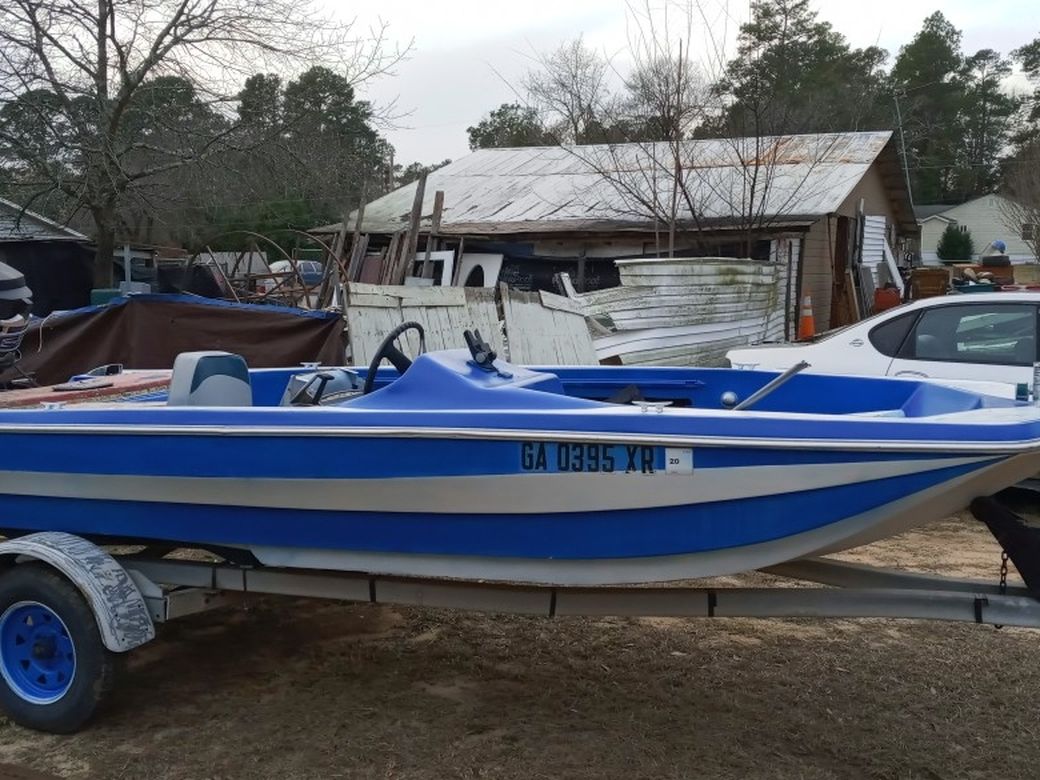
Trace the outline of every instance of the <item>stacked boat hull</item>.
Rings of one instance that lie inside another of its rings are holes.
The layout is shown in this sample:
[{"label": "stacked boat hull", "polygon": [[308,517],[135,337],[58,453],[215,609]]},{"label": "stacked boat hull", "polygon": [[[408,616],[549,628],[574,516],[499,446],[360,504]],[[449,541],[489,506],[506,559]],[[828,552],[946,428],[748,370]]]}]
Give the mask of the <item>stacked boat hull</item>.
[{"label": "stacked boat hull", "polygon": [[578,295],[571,293],[592,323],[594,345],[600,362],[618,362],[625,365],[724,365],[724,355],[729,349],[784,338],[786,266],[778,263],[724,258],[649,258],[617,261],[621,286]]}]

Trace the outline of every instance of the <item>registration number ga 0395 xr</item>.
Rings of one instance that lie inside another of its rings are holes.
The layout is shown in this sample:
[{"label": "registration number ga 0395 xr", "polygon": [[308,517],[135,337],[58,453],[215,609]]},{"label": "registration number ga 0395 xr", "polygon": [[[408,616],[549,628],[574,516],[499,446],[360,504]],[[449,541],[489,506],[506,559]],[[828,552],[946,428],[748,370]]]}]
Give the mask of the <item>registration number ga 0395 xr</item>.
[{"label": "registration number ga 0395 xr", "polygon": [[692,473],[692,450],[687,448],[661,448],[648,445],[605,444],[561,442],[522,442],[520,449],[520,467],[523,472],[624,473],[655,474],[662,471],[666,473]]}]

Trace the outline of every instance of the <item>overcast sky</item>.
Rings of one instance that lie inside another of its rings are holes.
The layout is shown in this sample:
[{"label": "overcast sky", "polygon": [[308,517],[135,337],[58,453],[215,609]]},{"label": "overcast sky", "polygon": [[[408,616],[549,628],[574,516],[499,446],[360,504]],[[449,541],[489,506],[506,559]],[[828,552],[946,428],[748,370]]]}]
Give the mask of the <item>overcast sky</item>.
[{"label": "overcast sky", "polygon": [[[390,26],[390,36],[399,41],[415,40],[411,58],[397,67],[395,76],[382,78],[366,86],[366,97],[381,105],[396,101],[398,113],[405,113],[386,134],[397,150],[397,163],[433,162],[462,156],[468,152],[466,128],[478,122],[489,110],[516,97],[511,87],[530,66],[533,52],[551,50],[565,41],[583,34],[587,43],[613,58],[623,70],[628,32],[626,0],[437,0],[326,0],[336,16],[357,15],[361,24],[383,18]],[[847,0],[816,0],[814,8],[855,46],[880,45],[893,55],[916,33],[925,17],[938,8],[963,32],[963,46],[968,53],[987,47],[1006,53],[1040,35],[1040,2],[1033,0],[870,0],[866,3]],[[737,26],[748,17],[748,2],[709,1],[719,4],[712,10],[714,37],[720,41],[728,36],[730,52]],[[694,46],[708,43],[704,29],[693,36]]]}]

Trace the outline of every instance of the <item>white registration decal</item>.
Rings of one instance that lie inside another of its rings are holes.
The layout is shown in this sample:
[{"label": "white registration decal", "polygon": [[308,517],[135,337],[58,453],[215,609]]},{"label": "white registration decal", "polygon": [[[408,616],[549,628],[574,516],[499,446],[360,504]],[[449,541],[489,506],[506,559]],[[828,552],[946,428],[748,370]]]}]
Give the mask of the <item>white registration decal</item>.
[{"label": "white registration decal", "polygon": [[693,473],[693,452],[692,448],[679,448],[667,447],[665,450],[665,472],[668,474],[681,474],[688,475]]}]

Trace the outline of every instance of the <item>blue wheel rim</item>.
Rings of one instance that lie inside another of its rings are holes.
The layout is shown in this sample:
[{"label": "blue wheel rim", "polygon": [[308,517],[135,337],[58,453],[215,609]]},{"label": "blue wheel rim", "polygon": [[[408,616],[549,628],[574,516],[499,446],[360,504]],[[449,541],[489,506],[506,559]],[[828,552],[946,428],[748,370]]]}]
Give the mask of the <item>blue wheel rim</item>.
[{"label": "blue wheel rim", "polygon": [[29,703],[41,705],[53,704],[66,695],[74,680],[76,668],[75,648],[67,627],[57,614],[41,603],[23,600],[8,607],[0,617],[0,675],[9,688],[18,696]]}]

